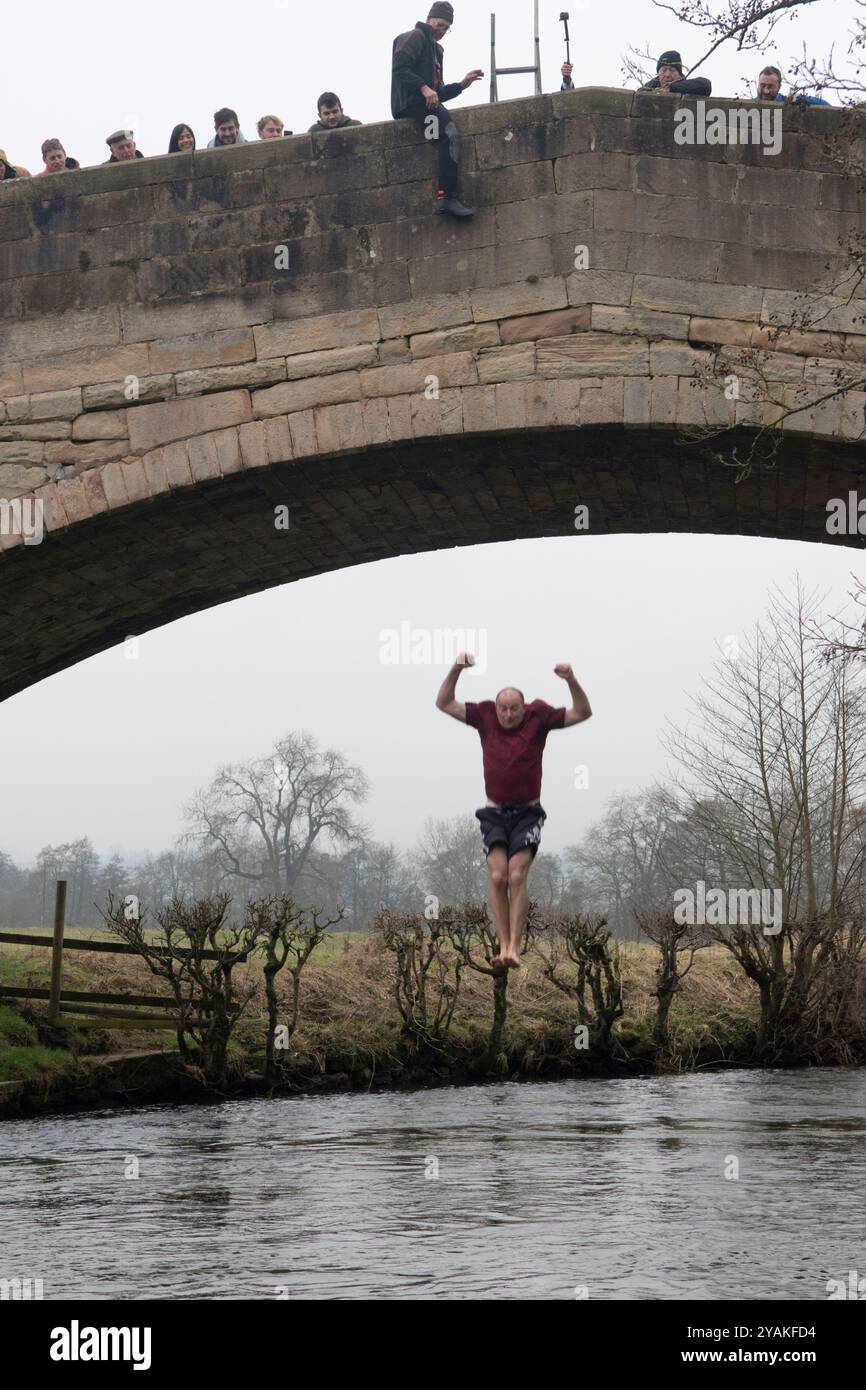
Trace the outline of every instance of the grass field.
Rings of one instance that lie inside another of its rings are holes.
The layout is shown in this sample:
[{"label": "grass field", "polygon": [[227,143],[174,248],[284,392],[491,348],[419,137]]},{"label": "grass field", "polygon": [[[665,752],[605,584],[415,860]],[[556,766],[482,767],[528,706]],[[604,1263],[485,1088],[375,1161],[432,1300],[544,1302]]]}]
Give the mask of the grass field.
[{"label": "grass field", "polygon": [[[331,933],[320,943],[301,976],[301,1018],[291,1046],[324,1062],[332,1054],[381,1058],[393,1050],[402,1023],[393,997],[394,959],[374,934]],[[686,1053],[712,1043],[733,1041],[750,1031],[756,1016],[755,992],[723,947],[700,951],[671,1012],[673,1042]],[[508,979],[508,1039],[524,1048],[566,1044],[577,1020],[575,1004],[543,977],[540,960],[530,953]],[[115,993],[168,994],[167,987],[135,956],[70,950],[64,957],[65,988]],[[652,992],[658,951],[652,944],[622,943],[625,1015],[619,1027],[648,1038],[655,1006]],[[111,1052],[153,1047],[171,1049],[176,1045],[171,1030],[153,1031],[132,1023],[85,1022],[76,1018],[68,1033],[72,1051],[97,1046]],[[0,1008],[7,1029],[0,1028],[0,1080],[56,1069],[71,1052],[35,1047],[35,1030],[23,1036],[15,1031],[18,1008]],[[450,1034],[458,1046],[478,1046],[491,1027],[491,977],[466,970]],[[0,984],[45,987],[49,983],[51,951],[43,947],[0,943]],[[238,986],[251,985],[253,994],[235,1035],[241,1047],[255,1053],[263,1046],[265,1005],[260,963],[256,959],[234,971]],[[74,930],[69,934],[88,939],[115,939],[106,929]],[[287,1010],[291,982],[287,971],[278,977],[280,996]],[[44,1001],[32,1005],[35,1016],[45,1015]]]}]

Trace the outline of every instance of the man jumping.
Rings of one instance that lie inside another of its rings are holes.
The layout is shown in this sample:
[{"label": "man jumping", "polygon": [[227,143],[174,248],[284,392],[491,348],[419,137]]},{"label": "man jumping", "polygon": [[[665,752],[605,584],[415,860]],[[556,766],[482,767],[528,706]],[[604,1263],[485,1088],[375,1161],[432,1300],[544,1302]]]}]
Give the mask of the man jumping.
[{"label": "man jumping", "polygon": [[456,683],[463,668],[474,665],[474,656],[461,652],[444,681],[435,700],[438,709],[478,730],[482,746],[487,805],[474,812],[480,823],[488,873],[490,905],[500,944],[500,953],[492,958],[492,964],[519,969],[519,951],[528,913],[528,873],[538,848],[546,814],[540,803],[543,752],[548,732],[585,721],[593,714],[587,697],[568,663],[555,665],[555,674],[567,682],[572,698],[572,708],[553,707],[538,698],[525,705],[523,694],[515,688],[503,688],[494,701],[460,703],[456,698]]}]

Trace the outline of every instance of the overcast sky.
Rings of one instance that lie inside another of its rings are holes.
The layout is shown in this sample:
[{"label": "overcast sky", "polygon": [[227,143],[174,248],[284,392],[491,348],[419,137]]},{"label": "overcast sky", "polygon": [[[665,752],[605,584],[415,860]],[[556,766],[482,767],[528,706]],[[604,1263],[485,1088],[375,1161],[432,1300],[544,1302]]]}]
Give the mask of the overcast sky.
[{"label": "overcast sky", "polygon": [[[95,0],[71,7],[63,0],[41,0],[40,4],[4,6],[2,40],[3,81],[0,96],[0,144],[14,161],[35,172],[40,166],[40,143],[49,136],[61,137],[69,154],[88,164],[108,159],[105,137],[119,127],[131,127],[144,154],[164,153],[174,124],[190,122],[202,146],[213,136],[212,112],[225,104],[237,109],[245,136],[255,138],[257,117],[273,111],[298,133],[316,120],[316,100],[322,89],[336,89],[349,113],[367,123],[390,118],[390,49],[396,33],[412,28],[429,5],[380,0],[368,5],[342,0],[319,5],[290,0],[259,0],[247,6],[232,0],[187,4],[156,0],[140,7]],[[701,57],[703,35],[646,0],[572,0],[564,6],[543,1],[540,11],[544,89],[554,90],[565,53],[560,11],[569,10],[575,85],[623,86],[622,57],[629,44],[657,53],[679,48],[687,65]],[[819,0],[780,24],[763,60],[722,48],[702,69],[718,95],[743,94],[764,62],[774,62],[783,72],[804,49],[823,55],[832,43],[844,54],[855,7],[852,0]],[[497,66],[519,66],[532,62],[532,0],[457,1],[454,27],[446,39],[445,80],[457,80],[476,66],[489,73],[490,12],[497,12]],[[532,92],[532,78],[500,78],[500,98]],[[455,109],[488,99],[486,81],[455,101]]]},{"label": "overcast sky", "polygon": [[[860,557],[856,550],[732,537],[584,535],[411,556],[311,579],[213,609],[142,637],[137,660],[116,647],[0,705],[3,792],[0,848],[29,862],[41,846],[88,834],[101,853],[166,849],[181,827],[181,805],[221,764],[265,753],[280,734],[305,729],[364,768],[374,789],[363,813],[377,839],[414,844],[426,817],[472,813],[484,799],[479,736],[433,708],[442,668],[382,664],[382,631],[401,626],[475,629],[487,669],[461,677],[461,698],[486,699],[507,683],[554,704],[568,703],[566,686],[552,674],[556,662],[571,661],[594,706],[592,721],[548,738],[542,799],[549,816],[542,843],[553,851],[575,841],[614,793],[636,789],[664,773],[666,760],[658,738],[667,718],[680,719],[721,643],[744,634],[765,609],[769,587],[799,571],[808,584],[831,592],[826,611],[842,607]],[[248,137],[259,115],[273,110],[297,131],[311,124],[319,91],[333,86],[352,115],[371,122],[388,116],[391,39],[423,16],[424,8],[382,0],[368,8],[335,0],[327,7],[284,4],[121,7],[97,0],[76,9],[50,0],[4,16],[0,146],[35,172],[42,138],[57,134],[83,163],[105,158],[104,135],[129,124],[146,154],[164,151],[174,123],[188,120],[204,144],[217,105],[236,105]],[[697,56],[699,36],[647,2],[571,2],[576,84],[622,86],[621,61],[626,42]],[[531,59],[531,0],[492,0],[492,4],[458,4],[455,28],[446,41],[446,78],[488,65],[490,8],[498,15],[500,66]],[[824,0],[795,23],[786,23],[765,59],[785,68],[805,43],[813,53],[846,46],[853,5]],[[745,91],[741,80],[763,64],[735,53],[716,55],[706,69],[719,95]],[[554,88],[564,52],[558,6],[542,5],[544,88]],[[530,79],[508,78],[501,92],[517,97],[531,90]],[[574,788],[578,766],[587,768],[589,787]]]}]

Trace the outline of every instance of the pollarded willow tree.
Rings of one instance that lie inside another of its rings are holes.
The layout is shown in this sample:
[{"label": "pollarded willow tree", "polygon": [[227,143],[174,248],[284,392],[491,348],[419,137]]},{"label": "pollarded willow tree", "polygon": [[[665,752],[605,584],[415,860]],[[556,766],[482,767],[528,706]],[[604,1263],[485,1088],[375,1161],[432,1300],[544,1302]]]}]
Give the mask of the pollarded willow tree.
[{"label": "pollarded willow tree", "polygon": [[188,825],[187,839],[209,849],[226,878],[275,896],[290,894],[297,899],[299,883],[309,866],[314,849],[329,840],[345,845],[361,842],[365,836],[364,826],[353,817],[352,808],[368,796],[367,776],[335,750],[320,750],[316,740],[306,733],[292,733],[277,741],[270,755],[221,768],[207,789],[199,791],[186,809]]}]

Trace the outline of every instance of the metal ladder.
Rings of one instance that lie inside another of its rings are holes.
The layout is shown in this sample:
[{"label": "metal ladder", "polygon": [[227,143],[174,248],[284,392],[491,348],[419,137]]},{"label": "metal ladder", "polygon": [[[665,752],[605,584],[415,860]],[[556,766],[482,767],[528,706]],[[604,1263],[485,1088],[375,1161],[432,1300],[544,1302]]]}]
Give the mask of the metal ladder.
[{"label": "metal ladder", "polygon": [[533,66],[496,68],[496,16],[491,12],[490,102],[498,102],[498,76],[535,73],[535,95],[542,95],[539,25],[539,0],[534,0],[534,48],[535,62]]}]

